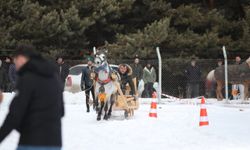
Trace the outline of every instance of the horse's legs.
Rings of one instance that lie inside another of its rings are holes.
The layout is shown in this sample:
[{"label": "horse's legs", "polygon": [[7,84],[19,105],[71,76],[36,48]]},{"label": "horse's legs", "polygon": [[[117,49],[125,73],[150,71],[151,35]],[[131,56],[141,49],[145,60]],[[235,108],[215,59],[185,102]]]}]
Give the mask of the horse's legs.
[{"label": "horse's legs", "polygon": [[96,109],[96,113],[100,112],[99,111],[99,104],[98,97],[95,97],[95,103],[93,104],[94,106],[95,111]]},{"label": "horse's legs", "polygon": [[112,108],[115,102],[116,98],[116,94],[112,94],[111,97],[110,101],[111,99],[111,104],[109,109],[108,112],[108,118],[112,117],[111,116],[112,110]]},{"label": "horse's legs", "polygon": [[101,107],[98,113],[97,119],[98,121],[101,120],[102,111],[104,107],[104,102],[101,102]]},{"label": "horse's legs", "polygon": [[216,91],[217,99],[219,100],[223,100],[222,89],[223,83],[221,81],[217,81],[217,87]]},{"label": "horse's legs", "polygon": [[104,113],[105,111],[104,118],[102,119],[107,120],[108,120],[108,114],[107,116],[108,107],[108,103],[110,102],[106,102],[104,108]]}]

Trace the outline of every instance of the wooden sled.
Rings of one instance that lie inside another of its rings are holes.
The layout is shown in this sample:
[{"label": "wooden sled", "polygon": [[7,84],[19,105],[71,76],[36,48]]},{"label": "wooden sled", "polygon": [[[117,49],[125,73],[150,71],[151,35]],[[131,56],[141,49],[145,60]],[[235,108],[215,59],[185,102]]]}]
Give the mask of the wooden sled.
[{"label": "wooden sled", "polygon": [[[135,100],[135,97],[134,97],[130,95],[128,95],[130,88],[127,88],[126,92],[125,93],[126,95],[123,94],[120,88],[118,88],[118,91],[119,95],[118,95],[115,103],[113,107],[114,112],[115,111],[118,110],[123,110],[128,113],[128,117],[134,116],[134,111],[138,109],[139,107],[139,99]],[[135,83],[135,80],[134,81]],[[125,116],[126,118],[126,115]]]}]

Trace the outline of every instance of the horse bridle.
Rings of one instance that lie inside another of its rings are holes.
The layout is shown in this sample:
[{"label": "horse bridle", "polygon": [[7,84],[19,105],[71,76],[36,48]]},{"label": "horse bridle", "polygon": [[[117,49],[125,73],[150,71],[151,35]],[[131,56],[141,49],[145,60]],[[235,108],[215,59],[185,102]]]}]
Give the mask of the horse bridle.
[{"label": "horse bridle", "polygon": [[101,65],[105,65],[104,64],[107,60],[106,56],[105,55],[101,53],[102,54],[96,54],[95,59],[95,64],[99,66],[97,67],[103,66]]}]

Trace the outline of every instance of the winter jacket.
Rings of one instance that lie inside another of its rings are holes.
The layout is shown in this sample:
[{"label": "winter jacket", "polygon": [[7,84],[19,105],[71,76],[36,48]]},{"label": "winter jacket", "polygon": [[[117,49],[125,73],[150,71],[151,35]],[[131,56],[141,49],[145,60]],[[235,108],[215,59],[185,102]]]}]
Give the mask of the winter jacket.
[{"label": "winter jacket", "polygon": [[0,66],[0,90],[3,90],[6,84],[8,76],[7,78],[6,74],[6,71],[4,67]]},{"label": "winter jacket", "polygon": [[56,71],[56,67],[52,64],[43,59],[40,57],[35,59],[31,58],[21,69],[18,73],[18,78],[16,90],[17,90],[16,95],[10,105],[9,112],[0,130],[0,144],[6,136],[14,129],[20,133],[19,145],[37,146],[54,147],[61,147],[62,143],[61,124],[61,119],[64,114],[63,97],[63,87],[58,75]]},{"label": "winter jacket", "polygon": [[135,64],[135,63],[131,65],[133,72],[133,78],[136,78],[137,80],[141,80],[143,76],[143,66],[142,68],[141,64]]},{"label": "winter jacket", "polygon": [[89,87],[93,86],[93,79],[91,79],[91,73],[94,72],[95,69],[94,66],[89,67],[89,66],[85,67],[84,67],[82,71],[81,82],[81,88],[82,90],[86,89],[83,87]]},{"label": "winter jacket", "polygon": [[3,67],[5,71],[5,75],[7,78],[6,79],[6,83],[9,83],[10,81],[8,73],[9,73],[9,68],[11,64],[12,63],[8,63],[4,62],[3,65]]},{"label": "winter jacket", "polygon": [[127,67],[128,68],[126,73],[122,74],[118,69],[118,73],[119,73],[121,79],[120,81],[121,89],[124,91],[126,88],[126,86],[128,83],[131,89],[131,94],[134,95],[136,94],[135,87],[134,83],[132,79],[132,72],[133,74],[132,69],[128,64]]},{"label": "winter jacket", "polygon": [[17,78],[17,74],[15,64],[10,64],[8,74],[10,82],[14,85],[16,84]]},{"label": "winter jacket", "polygon": [[151,67],[150,69],[146,67],[143,69],[143,80],[145,84],[148,83],[152,83],[156,82],[156,72],[154,68],[155,67]]},{"label": "winter jacket", "polygon": [[58,64],[57,66],[58,72],[62,82],[64,83],[69,73],[69,67],[70,69],[69,65],[68,65],[65,63],[61,64]]},{"label": "winter jacket", "polygon": [[197,66],[190,66],[192,65],[188,66],[186,70],[185,69],[185,74],[187,79],[189,83],[199,83],[201,79],[201,71],[199,67]]}]

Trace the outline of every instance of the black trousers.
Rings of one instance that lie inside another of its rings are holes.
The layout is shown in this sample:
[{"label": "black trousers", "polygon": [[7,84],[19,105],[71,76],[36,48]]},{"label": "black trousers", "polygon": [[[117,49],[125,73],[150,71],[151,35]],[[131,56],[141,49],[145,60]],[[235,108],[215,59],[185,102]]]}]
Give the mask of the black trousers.
[{"label": "black trousers", "polygon": [[96,100],[95,99],[95,95],[94,86],[89,87],[91,86],[86,86],[85,84],[85,90],[86,88],[85,92],[86,96],[86,106],[88,111],[90,107],[89,104],[90,96],[90,92],[91,92],[93,99],[93,104],[94,102],[93,106],[95,106],[96,101],[95,103]]},{"label": "black trousers", "polygon": [[153,85],[155,84],[151,82],[147,83],[144,85],[144,90],[142,94],[142,97],[145,98],[152,98],[152,95],[154,91]]},{"label": "black trousers", "polygon": [[187,85],[187,89],[186,94],[187,98],[194,98],[199,96],[199,83],[188,83]]}]

